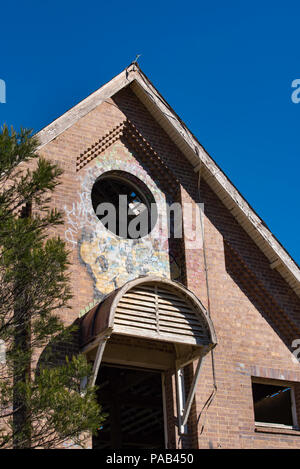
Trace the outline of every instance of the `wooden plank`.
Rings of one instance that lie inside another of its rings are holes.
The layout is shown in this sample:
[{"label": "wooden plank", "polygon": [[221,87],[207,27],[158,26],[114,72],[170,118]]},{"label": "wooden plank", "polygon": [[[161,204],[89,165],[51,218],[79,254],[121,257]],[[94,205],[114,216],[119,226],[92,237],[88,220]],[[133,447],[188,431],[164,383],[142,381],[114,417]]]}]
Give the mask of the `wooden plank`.
[{"label": "wooden plank", "polygon": [[168,298],[172,299],[179,300],[183,301],[184,303],[186,302],[185,298],[174,292],[170,290],[162,290],[159,286],[158,291],[158,295],[163,298]]},{"label": "wooden plank", "polygon": [[177,318],[175,317],[182,318],[188,320],[193,320],[200,324],[202,324],[202,323],[195,314],[177,312],[175,311],[161,310],[160,308],[159,312],[161,316],[162,315],[166,317],[172,317]]},{"label": "wooden plank", "polygon": [[148,319],[140,318],[134,318],[134,319],[131,317],[121,316],[123,317],[117,317],[115,322],[116,322],[117,325],[118,323],[127,324],[128,326],[139,327],[148,327],[152,328],[152,325],[155,329],[156,327],[156,321],[152,321]]},{"label": "wooden plank", "polygon": [[172,299],[167,299],[163,297],[159,296],[158,295],[159,301],[160,303],[168,305],[177,305],[188,308],[193,309],[188,302],[181,300],[177,298]]},{"label": "wooden plank", "polygon": [[202,338],[207,338],[207,336],[197,331],[193,331],[188,329],[181,329],[171,328],[164,325],[161,325],[160,330],[162,332],[167,332],[171,334],[171,335],[175,335],[178,337],[180,337],[184,335],[201,337]]},{"label": "wooden plank", "polygon": [[134,288],[128,291],[135,294],[142,295],[153,298],[155,295],[154,288],[150,290],[141,289],[143,288],[139,286],[139,287]]},{"label": "wooden plank", "polygon": [[[164,333],[168,333],[171,337],[175,337],[175,336],[179,339],[184,336],[187,336],[194,337],[194,335],[192,331],[191,331],[186,330],[182,331],[167,327],[162,325],[160,331],[163,336]],[[180,339],[179,341],[181,341]]]},{"label": "wooden plank", "polygon": [[133,293],[130,291],[124,295],[122,299],[126,298],[130,298],[143,301],[149,302],[153,304],[154,302],[155,304],[155,296],[148,296],[136,293]]},{"label": "wooden plank", "polygon": [[122,319],[118,318],[115,322],[116,325],[120,324],[128,327],[139,328],[142,330],[146,329],[155,330],[156,332],[156,325],[152,325],[147,323],[142,323],[141,326],[138,325],[136,321],[127,321],[126,318]]},{"label": "wooden plank", "polygon": [[147,318],[143,316],[140,316],[128,314],[116,314],[115,316],[115,320],[120,319],[139,322],[152,324],[156,325],[156,318]]},{"label": "wooden plank", "polygon": [[187,324],[203,329],[205,328],[195,319],[187,319],[184,317],[175,317],[172,315],[166,315],[160,314],[160,321],[165,321],[177,323]]},{"label": "wooden plank", "polygon": [[150,340],[162,340],[168,342],[176,342],[184,344],[194,345],[201,346],[201,342],[207,343],[206,337],[204,342],[202,337],[198,338],[196,334],[192,335],[180,334],[182,335],[171,334],[167,332],[162,333],[158,333],[154,330],[144,330],[143,328],[127,327],[121,324],[117,324],[115,329],[115,333],[117,333],[128,336],[133,336],[142,337],[146,338]]},{"label": "wooden plank", "polygon": [[118,306],[117,309],[127,310],[132,310],[138,312],[147,312],[155,314],[155,309],[140,305],[135,305],[128,303],[124,303],[121,301],[120,301]]},{"label": "wooden plank", "polygon": [[152,284],[145,285],[143,284],[144,285],[139,285],[139,286],[133,289],[133,290],[137,291],[139,290],[143,292],[147,292],[150,293],[155,294],[154,291],[154,285]]},{"label": "wooden plank", "polygon": [[140,305],[152,308],[156,309],[155,308],[155,304],[152,303],[147,301],[135,299],[133,300],[130,298],[126,298],[126,296],[125,296],[120,300],[119,304],[122,303],[126,303],[134,305]]},{"label": "wooden plank", "polygon": [[207,336],[207,334],[205,330],[203,330],[203,328],[195,326],[191,326],[188,324],[177,323],[165,321],[160,321],[161,327],[166,327],[171,329],[169,330],[178,330],[182,331],[187,330],[194,332],[192,333],[197,333],[203,335],[203,336]]},{"label": "wooden plank", "polygon": [[156,321],[156,317],[155,314],[152,313],[140,312],[133,311],[129,309],[124,310],[122,309],[117,309],[115,315],[115,317],[124,316],[124,315],[138,318],[144,317],[142,318],[148,318],[153,320]]},{"label": "wooden plank", "polygon": [[159,302],[159,309],[163,310],[187,313],[193,314],[193,310],[187,308],[181,307],[177,307],[168,305],[160,304]]}]

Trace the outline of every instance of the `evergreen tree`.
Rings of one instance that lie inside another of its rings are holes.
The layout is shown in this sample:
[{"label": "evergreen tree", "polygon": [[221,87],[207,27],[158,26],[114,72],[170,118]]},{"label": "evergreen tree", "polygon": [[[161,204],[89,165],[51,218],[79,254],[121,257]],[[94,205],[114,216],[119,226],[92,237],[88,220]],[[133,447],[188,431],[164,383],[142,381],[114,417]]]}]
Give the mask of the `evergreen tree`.
[{"label": "evergreen tree", "polygon": [[[49,208],[49,201],[62,173],[61,169],[37,155],[38,142],[29,130],[13,131],[4,126],[0,133],[0,345],[5,346],[5,361],[3,350],[0,365],[0,448],[53,448],[69,441],[83,446],[85,437],[90,432],[95,433],[105,418],[97,401],[95,387],[86,386],[83,393],[80,389],[82,380],[90,374],[90,368],[83,356],[76,353],[69,353],[59,360],[56,354],[59,343],[72,346],[76,327],[66,328],[59,318],[59,312],[67,308],[71,295],[68,268],[68,254],[63,241],[58,237],[48,236],[52,228],[63,223],[62,214]],[[38,359],[43,349],[42,359]]]}]

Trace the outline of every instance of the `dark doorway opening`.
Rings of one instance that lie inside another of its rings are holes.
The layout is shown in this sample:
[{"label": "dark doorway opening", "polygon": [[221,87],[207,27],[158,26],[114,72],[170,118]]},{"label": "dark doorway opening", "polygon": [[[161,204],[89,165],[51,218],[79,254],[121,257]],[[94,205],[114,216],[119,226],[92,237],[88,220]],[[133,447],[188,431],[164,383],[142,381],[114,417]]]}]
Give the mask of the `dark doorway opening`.
[{"label": "dark doorway opening", "polygon": [[104,412],[109,414],[97,436],[93,438],[93,449],[125,449],[140,448],[161,449],[165,448],[163,402],[161,373],[154,371],[106,365],[102,364],[96,384],[99,388],[98,393],[98,398]]}]

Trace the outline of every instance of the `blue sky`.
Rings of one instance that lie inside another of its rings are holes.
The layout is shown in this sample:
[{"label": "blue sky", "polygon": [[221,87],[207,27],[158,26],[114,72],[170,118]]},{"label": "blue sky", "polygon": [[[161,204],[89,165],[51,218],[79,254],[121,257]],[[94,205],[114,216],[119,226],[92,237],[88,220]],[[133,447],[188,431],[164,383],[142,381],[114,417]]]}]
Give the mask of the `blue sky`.
[{"label": "blue sky", "polygon": [[292,102],[292,81],[300,77],[299,37],[300,3],[295,1],[186,1],[173,0],[144,2],[134,0],[127,2],[117,0],[113,2],[65,0],[47,2],[29,1],[1,2],[0,38],[1,44],[0,78],[6,82],[6,104],[0,104],[0,123],[31,128],[38,131],[121,71],[140,53],[139,63],[142,69],[211,155],[296,261],[300,263],[299,229],[300,105]]}]

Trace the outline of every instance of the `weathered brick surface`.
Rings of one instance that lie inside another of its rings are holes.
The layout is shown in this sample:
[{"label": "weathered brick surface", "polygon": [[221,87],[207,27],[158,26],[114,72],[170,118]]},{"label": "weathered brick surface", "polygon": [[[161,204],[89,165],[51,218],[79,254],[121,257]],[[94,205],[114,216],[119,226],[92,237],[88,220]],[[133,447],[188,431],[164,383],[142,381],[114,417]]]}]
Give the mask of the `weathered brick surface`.
[{"label": "weathered brick surface", "polygon": [[[145,177],[146,172],[151,179],[151,169],[142,157],[121,139],[92,160],[81,171],[76,171],[76,161],[78,157],[114,127],[128,118],[148,142],[180,184],[176,196],[164,193],[159,179],[164,177],[163,170],[157,177],[158,193],[172,201],[204,202],[205,251],[207,262],[209,296],[207,289],[203,248],[187,249],[183,240],[172,246],[173,254],[180,268],[180,281],[193,291],[207,308],[209,299],[210,312],[216,331],[218,343],[213,355],[217,392],[207,411],[201,409],[213,390],[212,357],[207,355],[189,422],[190,436],[179,443],[175,437],[172,417],[167,417],[170,429],[169,446],[180,445],[197,448],[300,448],[300,432],[255,432],[251,385],[251,376],[300,383],[300,365],[292,359],[291,342],[296,338],[300,327],[300,307],[299,300],[279,274],[271,269],[266,258],[206,183],[202,179],[199,194],[197,177],[191,166],[139,101],[130,89],[124,89],[111,99],[100,105],[55,139],[42,148],[41,154],[64,168],[62,183],[53,194],[52,205],[66,213],[66,224],[55,231],[66,240],[70,251],[71,277],[74,296],[71,302],[72,310],[62,311],[62,318],[67,324],[71,324],[100,298],[95,279],[97,272],[83,260],[81,248],[83,226],[78,222],[83,213],[80,204],[84,175],[90,172],[96,176],[99,167],[104,164],[109,152],[116,148],[115,157],[119,165],[127,165],[136,176]],[[300,393],[298,383],[295,392],[298,419],[300,423]],[[162,275],[169,276],[167,265],[170,260],[166,255]],[[171,393],[171,376],[167,375],[166,392]],[[168,413],[173,412],[173,401],[168,399]],[[165,246],[165,253],[170,247],[170,243]],[[191,377],[191,366],[186,374]]]}]

